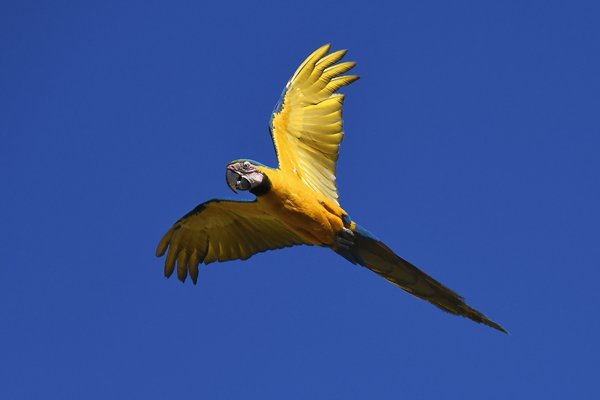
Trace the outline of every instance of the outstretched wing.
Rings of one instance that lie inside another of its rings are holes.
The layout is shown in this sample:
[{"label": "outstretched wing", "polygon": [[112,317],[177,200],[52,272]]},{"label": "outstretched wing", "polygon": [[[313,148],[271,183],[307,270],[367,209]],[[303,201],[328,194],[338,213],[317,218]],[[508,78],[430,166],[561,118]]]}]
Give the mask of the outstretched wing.
[{"label": "outstretched wing", "polygon": [[177,221],[159,242],[156,253],[159,258],[168,250],[165,265],[165,276],[170,277],[177,263],[178,278],[183,282],[189,273],[193,282],[197,283],[198,273],[198,265],[202,262],[206,264],[217,261],[226,261],[236,259],[246,259],[257,253],[305,243],[296,234],[275,218],[261,210],[256,202],[220,200],[211,200],[201,204]]},{"label": "outstretched wing", "polygon": [[277,153],[281,170],[296,173],[306,185],[337,203],[338,196],[335,177],[339,146],[343,137],[342,110],[344,95],[335,92],[339,89],[360,78],[353,75],[341,76],[355,66],[354,62],[337,63],[346,53],[346,49],[327,54],[330,48],[329,43],[316,50],[303,62],[287,84],[275,109],[270,124],[271,133]]}]

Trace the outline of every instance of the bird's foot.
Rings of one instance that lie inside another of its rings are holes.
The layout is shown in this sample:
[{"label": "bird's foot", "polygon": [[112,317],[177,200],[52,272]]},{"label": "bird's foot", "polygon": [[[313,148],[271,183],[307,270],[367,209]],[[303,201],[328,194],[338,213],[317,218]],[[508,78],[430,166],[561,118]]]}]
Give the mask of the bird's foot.
[{"label": "bird's foot", "polygon": [[353,232],[349,229],[344,227],[336,236],[336,243],[339,248],[344,249],[349,249],[355,245],[355,237]]}]

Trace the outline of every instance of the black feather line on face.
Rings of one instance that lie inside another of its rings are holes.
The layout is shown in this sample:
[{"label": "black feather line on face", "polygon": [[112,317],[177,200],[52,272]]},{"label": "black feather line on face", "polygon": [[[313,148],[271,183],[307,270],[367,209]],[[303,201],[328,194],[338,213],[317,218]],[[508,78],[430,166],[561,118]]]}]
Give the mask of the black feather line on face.
[{"label": "black feather line on face", "polygon": [[263,173],[263,178],[261,183],[255,187],[251,189],[250,190],[251,193],[258,197],[263,195],[267,193],[271,190],[272,186],[272,184],[270,180],[267,175]]}]

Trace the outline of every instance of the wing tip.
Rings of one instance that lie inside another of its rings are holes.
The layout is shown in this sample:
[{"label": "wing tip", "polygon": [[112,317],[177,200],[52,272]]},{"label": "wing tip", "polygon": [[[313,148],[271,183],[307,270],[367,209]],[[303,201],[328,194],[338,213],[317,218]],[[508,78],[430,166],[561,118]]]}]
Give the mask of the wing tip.
[{"label": "wing tip", "polygon": [[155,253],[156,257],[160,257],[164,255],[166,251],[169,246],[170,240],[172,236],[173,232],[173,228],[171,228],[161,239],[158,244]]},{"label": "wing tip", "polygon": [[339,59],[341,59],[348,53],[348,49],[341,49],[336,51],[333,53],[339,54]]},{"label": "wing tip", "polygon": [[331,48],[331,43],[326,43],[315,50],[307,57],[305,61],[302,65],[301,67],[309,63],[313,63],[315,64],[329,52]]},{"label": "wing tip", "polygon": [[170,278],[174,271],[174,265],[168,265],[170,264],[166,262],[164,268],[164,275],[166,279]]},{"label": "wing tip", "polygon": [[319,52],[323,51],[328,52],[331,48],[332,45],[329,41],[318,48],[315,52]]},{"label": "wing tip", "polygon": [[346,85],[348,85],[359,80],[361,77],[358,75],[345,75],[347,76],[343,76],[347,79],[347,81]]}]

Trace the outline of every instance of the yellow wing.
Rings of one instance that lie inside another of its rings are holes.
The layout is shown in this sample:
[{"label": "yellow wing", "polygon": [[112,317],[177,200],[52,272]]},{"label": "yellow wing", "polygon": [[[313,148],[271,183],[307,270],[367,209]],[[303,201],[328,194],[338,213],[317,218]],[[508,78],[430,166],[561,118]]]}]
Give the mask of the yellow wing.
[{"label": "yellow wing", "polygon": [[316,50],[303,62],[287,84],[273,114],[270,125],[271,132],[277,153],[281,170],[297,174],[306,185],[337,203],[338,196],[335,177],[339,146],[343,137],[342,110],[344,95],[335,92],[342,87],[347,85],[358,79],[356,75],[340,76],[355,66],[354,62],[337,63],[346,53],[346,49],[327,54],[330,48],[329,44]]},{"label": "yellow wing", "polygon": [[259,252],[291,246],[305,243],[285,225],[259,208],[256,202],[219,200],[210,200],[198,206],[176,222],[170,230],[166,233],[157,246],[156,255],[160,257],[169,249],[165,264],[165,276],[170,277],[177,261],[178,278],[183,282],[187,278],[188,270],[192,280],[196,284],[198,276],[198,265],[203,262],[207,264],[217,261],[226,261],[236,259],[246,259]]}]

